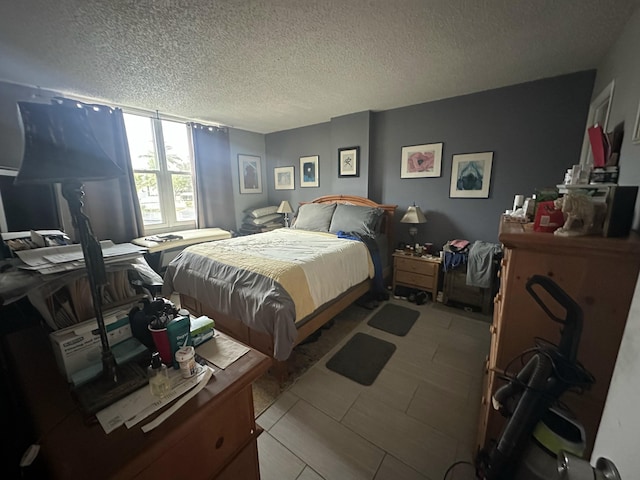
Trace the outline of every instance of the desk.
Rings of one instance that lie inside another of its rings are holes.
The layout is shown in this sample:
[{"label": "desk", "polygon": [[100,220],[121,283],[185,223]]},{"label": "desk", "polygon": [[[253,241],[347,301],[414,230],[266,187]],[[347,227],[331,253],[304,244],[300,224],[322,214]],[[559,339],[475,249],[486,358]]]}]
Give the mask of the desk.
[{"label": "desk", "polygon": [[[144,434],[139,425],[129,430],[122,426],[107,436],[98,423],[87,425],[72,398],[66,383],[57,371],[46,333],[38,328],[18,332],[8,337],[8,352],[36,430],[36,435],[42,438],[40,452],[52,478],[138,478],[142,479],[177,478],[259,479],[259,472],[256,441],[261,430],[255,425],[251,383],[267,371],[271,363],[269,358],[252,349],[225,370],[217,369],[207,386],[156,429]],[[156,417],[155,413],[144,424]]]},{"label": "desk", "polygon": [[145,257],[148,262],[154,270],[160,273],[173,258],[185,247],[199,243],[227,239],[232,237],[231,232],[218,228],[205,228],[172,232],[166,235],[175,235],[183,238],[160,242],[146,240],[154,235],[132,239],[132,244],[148,248],[148,253]]}]

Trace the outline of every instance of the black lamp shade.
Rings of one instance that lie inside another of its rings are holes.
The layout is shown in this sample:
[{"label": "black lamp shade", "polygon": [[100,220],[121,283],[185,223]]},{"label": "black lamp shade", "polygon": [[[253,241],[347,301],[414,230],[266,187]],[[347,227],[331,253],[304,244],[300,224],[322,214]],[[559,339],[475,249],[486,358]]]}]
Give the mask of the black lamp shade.
[{"label": "black lamp shade", "polygon": [[123,171],[111,160],[98,143],[90,126],[86,109],[58,104],[44,104],[25,102],[18,102],[25,139],[25,148],[22,164],[15,181],[17,185],[24,184],[63,183],[75,181],[90,181],[111,179],[123,175]]}]

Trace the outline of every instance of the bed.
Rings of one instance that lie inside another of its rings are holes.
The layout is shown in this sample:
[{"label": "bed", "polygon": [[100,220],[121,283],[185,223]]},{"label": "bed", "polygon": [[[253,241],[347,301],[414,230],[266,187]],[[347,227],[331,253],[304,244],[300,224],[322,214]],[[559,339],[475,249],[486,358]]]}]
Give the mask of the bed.
[{"label": "bed", "polygon": [[336,232],[368,232],[370,238],[375,238],[380,261],[377,266],[384,276],[390,275],[394,205],[382,205],[362,197],[346,195],[330,195],[301,203],[295,223],[291,228],[195,245],[187,248],[168,265],[164,279],[163,294],[167,296],[175,292],[180,294],[181,305],[197,315],[207,315],[215,320],[217,329],[272,357],[276,364],[286,361],[294,347],[369,290],[376,270],[372,256],[364,243],[339,237]]}]

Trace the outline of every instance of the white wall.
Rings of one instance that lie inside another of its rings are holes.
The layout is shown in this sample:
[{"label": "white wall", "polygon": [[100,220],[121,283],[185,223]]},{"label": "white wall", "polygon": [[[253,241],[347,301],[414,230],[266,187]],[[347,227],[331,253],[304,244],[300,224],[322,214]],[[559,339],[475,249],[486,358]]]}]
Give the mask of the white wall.
[{"label": "white wall", "polygon": [[[592,456],[592,465],[600,457],[607,457],[615,463],[623,479],[630,480],[636,479],[640,473],[640,449],[638,442],[640,435],[640,410],[638,406],[640,399],[640,283],[637,283],[635,292],[620,349],[601,423],[597,436]],[[640,144],[633,144],[631,140],[634,124],[640,100],[640,9],[631,18],[614,46],[604,59],[599,69],[594,90],[595,95],[614,78],[615,87],[609,123],[609,129],[623,121],[625,125],[625,135],[620,158],[620,183],[626,185],[640,185]],[[637,201],[634,228],[638,229],[639,223],[638,219],[639,203]]]}]

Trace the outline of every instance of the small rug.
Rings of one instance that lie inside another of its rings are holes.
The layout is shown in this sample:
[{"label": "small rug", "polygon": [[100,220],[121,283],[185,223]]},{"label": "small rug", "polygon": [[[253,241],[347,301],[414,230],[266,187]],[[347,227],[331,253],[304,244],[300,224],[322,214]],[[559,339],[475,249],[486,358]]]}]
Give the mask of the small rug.
[{"label": "small rug", "polygon": [[277,379],[268,373],[264,375],[254,382],[253,387],[254,410],[256,418],[268,407],[305,372],[330,351],[352,332],[354,328],[368,317],[371,312],[356,305],[352,305],[336,316],[325,328],[320,329],[321,335],[314,341],[296,346],[288,362],[289,376],[285,384],[280,384]]},{"label": "small rug", "polygon": [[405,336],[410,330],[420,314],[418,311],[393,304],[387,304],[374,315],[367,323],[373,327],[398,336]]},{"label": "small rug", "polygon": [[391,343],[363,333],[356,333],[326,364],[327,368],[356,382],[367,386],[372,384],[391,356],[396,349],[395,345]]}]

